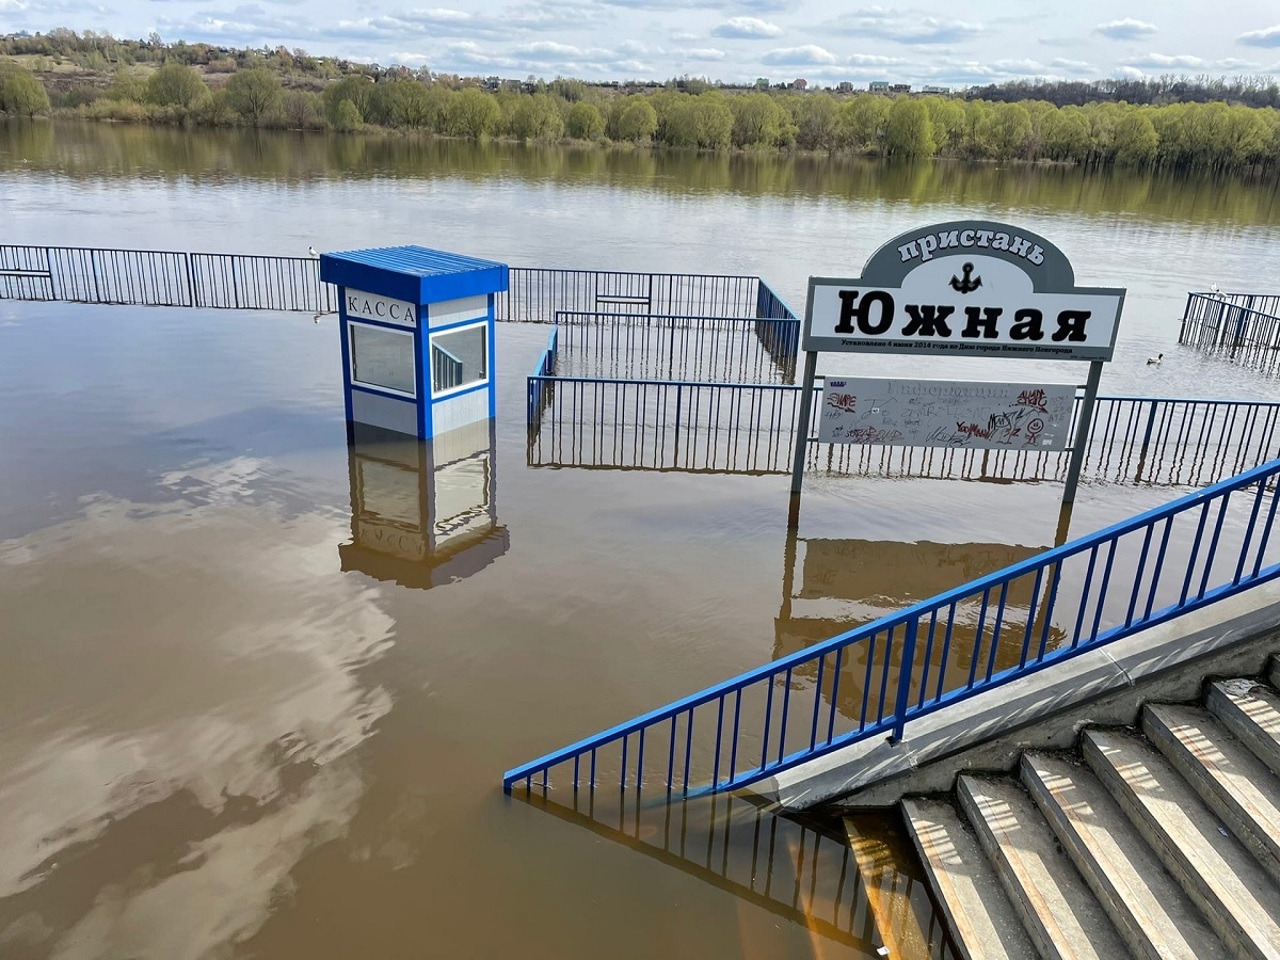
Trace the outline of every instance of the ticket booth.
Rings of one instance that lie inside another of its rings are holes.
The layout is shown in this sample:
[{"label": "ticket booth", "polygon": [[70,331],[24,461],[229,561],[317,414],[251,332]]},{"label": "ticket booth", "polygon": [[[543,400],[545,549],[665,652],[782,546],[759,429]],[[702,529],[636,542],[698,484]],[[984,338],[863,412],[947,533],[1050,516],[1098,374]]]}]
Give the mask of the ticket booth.
[{"label": "ticket booth", "polygon": [[494,354],[494,323],[495,295],[508,289],[507,265],[416,246],[404,246],[320,254],[320,278],[338,287],[346,414],[346,421],[424,440],[490,418],[495,415]]},{"label": "ticket booth", "polygon": [[338,546],[343,571],[359,571],[377,579],[416,588],[428,588],[468,577],[494,562],[509,549],[509,533],[497,520],[493,421],[487,418],[419,443],[415,438],[390,436],[383,430],[356,424],[348,447],[351,490],[352,542]]}]

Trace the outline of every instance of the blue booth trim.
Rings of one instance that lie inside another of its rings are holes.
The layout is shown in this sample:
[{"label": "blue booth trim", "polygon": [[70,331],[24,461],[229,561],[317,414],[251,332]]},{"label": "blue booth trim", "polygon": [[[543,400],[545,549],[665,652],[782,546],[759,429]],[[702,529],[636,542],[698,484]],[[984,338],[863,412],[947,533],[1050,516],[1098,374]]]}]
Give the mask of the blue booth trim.
[{"label": "blue booth trim", "polygon": [[431,303],[506,291],[509,285],[508,266],[502,263],[411,245],[320,254],[320,280],[337,286],[372,292],[417,304]]}]

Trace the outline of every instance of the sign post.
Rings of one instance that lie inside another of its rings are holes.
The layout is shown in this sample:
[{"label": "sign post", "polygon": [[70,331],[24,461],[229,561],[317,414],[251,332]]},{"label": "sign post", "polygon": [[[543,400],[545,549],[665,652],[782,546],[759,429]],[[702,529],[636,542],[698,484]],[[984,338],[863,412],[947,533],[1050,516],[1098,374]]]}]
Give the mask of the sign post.
[{"label": "sign post", "polygon": [[[994,221],[958,221],[917,228],[891,240],[869,258],[860,277],[848,279],[810,277],[802,344],[806,357],[792,480],[792,520],[796,519],[810,422],[818,353],[919,354],[970,357],[1089,361],[1090,370],[1071,451],[1064,502],[1074,501],[1103,363],[1112,358],[1125,292],[1123,288],[1076,287],[1073,267],[1065,255],[1046,239],[1027,230]],[[962,420],[956,432],[934,431],[918,444],[926,446],[973,445],[974,433],[995,432],[995,426],[976,423],[967,433]],[[1017,445],[1026,450],[1030,421],[1003,429],[1003,441],[983,444],[988,447]],[[886,434],[852,429],[833,442],[882,443]],[[1032,443],[1037,449],[1063,449],[1056,445]]]}]

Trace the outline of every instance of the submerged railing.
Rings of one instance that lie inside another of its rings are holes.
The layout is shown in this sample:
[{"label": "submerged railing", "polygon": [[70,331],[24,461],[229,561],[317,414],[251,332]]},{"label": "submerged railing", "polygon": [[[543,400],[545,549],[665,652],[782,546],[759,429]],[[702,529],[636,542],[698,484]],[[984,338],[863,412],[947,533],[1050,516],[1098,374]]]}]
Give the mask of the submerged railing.
[{"label": "submerged railing", "polygon": [[[529,395],[541,401],[529,407],[530,465],[565,467],[765,473],[790,472],[800,387],[786,384],[701,382],[682,379],[633,380],[603,376],[562,376],[539,367],[529,378]],[[1202,486],[1280,456],[1280,402],[1121,396],[1099,396],[1083,468],[1085,481]],[[832,474],[1014,480],[1064,480],[1069,451],[987,450],[964,447],[926,448],[822,444],[817,441],[818,404],[813,405],[806,468]],[[642,360],[626,361],[628,370],[643,369]]]},{"label": "submerged railing", "polygon": [[504,775],[504,787],[577,789],[607,784],[688,796],[743,787],[872,736],[902,737],[910,721],[1280,576],[1280,547],[1272,537],[1277,505],[1275,490],[1279,459],[768,664],[510,770]]},{"label": "submerged railing", "polygon": [[1178,343],[1202,350],[1229,354],[1234,360],[1263,368],[1275,366],[1280,360],[1280,295],[1271,294],[1225,293],[1215,291],[1205,293],[1189,292],[1181,323]]},{"label": "submerged railing", "polygon": [[[0,244],[0,299],[73,302],[95,304],[296,311],[317,314],[337,311],[337,289],[319,279],[319,258],[220,253]],[[495,308],[497,319],[553,323],[557,311],[595,311],[608,313],[725,316],[781,320],[794,315],[774,291],[754,276],[655,273],[511,267],[508,291],[497,295]],[[778,349],[786,349],[785,336]]]}]

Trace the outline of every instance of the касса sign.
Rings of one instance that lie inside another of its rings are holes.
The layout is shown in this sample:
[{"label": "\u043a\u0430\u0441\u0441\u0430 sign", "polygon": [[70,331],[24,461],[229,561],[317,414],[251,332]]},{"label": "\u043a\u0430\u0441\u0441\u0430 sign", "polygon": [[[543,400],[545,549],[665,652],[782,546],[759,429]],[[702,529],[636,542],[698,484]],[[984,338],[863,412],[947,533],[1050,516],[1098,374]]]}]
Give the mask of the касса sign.
[{"label": "\u043a\u0430\u0441\u0441\u0430 sign", "polygon": [[1109,360],[1113,354],[1124,289],[1075,287],[1073,270],[1065,255],[1041,236],[1002,223],[963,221],[929,226],[905,233],[883,246],[868,260],[861,277],[851,279],[811,278],[803,345],[805,351],[919,353],[1082,360]]}]

